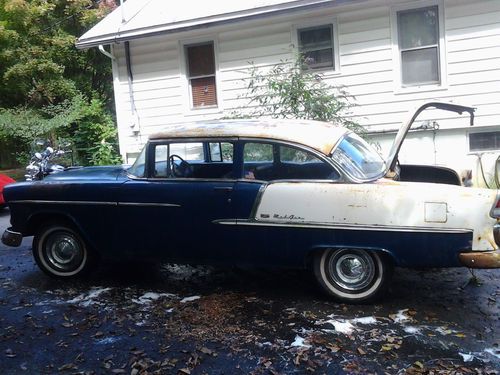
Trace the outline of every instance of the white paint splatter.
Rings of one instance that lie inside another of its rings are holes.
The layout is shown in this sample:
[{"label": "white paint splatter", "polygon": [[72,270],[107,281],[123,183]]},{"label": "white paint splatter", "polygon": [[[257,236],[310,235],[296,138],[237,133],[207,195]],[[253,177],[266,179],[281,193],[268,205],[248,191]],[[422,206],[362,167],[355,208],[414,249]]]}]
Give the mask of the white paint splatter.
[{"label": "white paint splatter", "polygon": [[96,342],[97,345],[108,345],[120,340],[120,338],[116,337],[109,337],[101,339]]},{"label": "white paint splatter", "polygon": [[457,333],[457,331],[455,330],[449,329],[446,327],[439,327],[435,329],[436,331],[437,332],[442,335],[447,335],[455,333]]},{"label": "white paint splatter", "polygon": [[298,335],[296,335],[294,342],[292,342],[290,346],[293,347],[302,347],[309,348],[312,346],[310,345],[305,344],[304,339]]},{"label": "white paint splatter", "polygon": [[372,317],[368,317],[356,318],[352,319],[351,322],[357,324],[375,324],[377,323],[377,319],[375,317],[371,316]]},{"label": "white paint splatter", "polygon": [[176,295],[168,293],[161,293],[147,292],[137,299],[132,299],[132,302],[142,305],[146,304],[150,304],[150,303],[159,299],[163,297],[166,297],[170,298],[177,297]]},{"label": "white paint splatter", "polygon": [[335,320],[332,319],[325,322],[328,323],[334,326],[336,332],[342,333],[348,335],[352,333],[355,329],[355,327],[348,321]]},{"label": "white paint splatter", "polygon": [[406,326],[403,328],[406,333],[414,335],[421,334],[421,328],[413,326]]},{"label": "white paint splatter", "polygon": [[406,311],[407,313],[408,309],[402,309],[404,310],[399,310],[397,314],[393,314],[389,316],[395,323],[403,323],[408,321],[412,321],[410,317],[406,315]]},{"label": "white paint splatter", "polygon": [[101,304],[98,302],[94,300],[99,297],[102,294],[111,290],[113,289],[111,288],[93,288],[87,293],[83,293],[76,297],[70,300],[66,301],[67,303],[72,304],[78,304],[82,306],[87,307],[94,304]]},{"label": "white paint splatter", "polygon": [[197,300],[201,298],[200,296],[189,296],[191,297],[186,297],[181,300],[180,302],[183,303],[189,302]]},{"label": "white paint splatter", "polygon": [[496,348],[487,348],[483,351],[497,358],[498,359],[500,359],[500,349]]},{"label": "white paint splatter", "polygon": [[[334,326],[336,332],[342,333],[348,335],[357,329],[356,325],[366,325],[377,324],[377,318],[373,317],[365,317],[350,319],[331,319],[324,322],[324,323],[328,323]],[[333,314],[328,317],[333,318],[334,316]]]},{"label": "white paint splatter", "polygon": [[463,359],[464,362],[469,362],[473,361],[474,357],[474,355],[473,355],[469,353],[470,354],[460,353],[459,351],[459,354]]}]

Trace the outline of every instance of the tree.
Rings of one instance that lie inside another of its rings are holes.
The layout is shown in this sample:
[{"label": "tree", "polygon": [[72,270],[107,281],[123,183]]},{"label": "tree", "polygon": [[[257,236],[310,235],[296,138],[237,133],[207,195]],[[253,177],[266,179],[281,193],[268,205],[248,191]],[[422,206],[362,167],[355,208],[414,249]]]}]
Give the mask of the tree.
[{"label": "tree", "polygon": [[352,105],[351,101],[353,97],[346,92],[343,88],[330,85],[324,81],[323,77],[309,68],[303,58],[299,56],[293,62],[285,61],[275,65],[267,72],[254,66],[251,67],[247,92],[243,97],[247,99],[250,104],[243,110],[238,110],[232,114],[236,117],[260,117],[283,118],[318,120],[340,124],[358,132],[363,132],[363,128],[348,117],[347,112]]},{"label": "tree", "polygon": [[[114,1],[78,0],[0,0],[0,138],[3,148],[16,149],[25,155],[29,149],[30,137],[47,137],[55,139],[93,133],[93,137],[84,140],[86,150],[96,146],[93,142],[98,138],[98,145],[103,141],[112,144],[116,155],[116,131],[110,117],[112,113],[112,92],[111,65],[108,59],[95,49],[84,51],[77,50],[75,46],[76,38],[117,6]],[[95,127],[89,132],[82,128],[94,123],[96,117],[100,119],[102,127]],[[80,152],[82,157],[79,161],[85,164],[96,162],[92,157]],[[101,128],[101,138],[94,133]]]}]

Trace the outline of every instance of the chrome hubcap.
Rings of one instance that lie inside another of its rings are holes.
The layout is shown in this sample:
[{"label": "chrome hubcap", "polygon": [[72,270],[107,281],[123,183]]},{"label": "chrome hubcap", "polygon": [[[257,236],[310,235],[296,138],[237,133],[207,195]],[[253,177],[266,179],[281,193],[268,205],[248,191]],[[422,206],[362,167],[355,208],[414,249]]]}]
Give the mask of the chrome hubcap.
[{"label": "chrome hubcap", "polygon": [[365,288],[370,285],[375,276],[375,266],[372,257],[364,251],[358,250],[340,250],[333,254],[328,263],[329,270],[334,282],[343,288],[349,290],[360,290]]},{"label": "chrome hubcap", "polygon": [[58,232],[51,235],[47,240],[45,245],[47,258],[51,265],[56,269],[64,271],[71,271],[77,268],[81,264],[84,254],[81,246],[77,239],[71,234],[62,232]]}]

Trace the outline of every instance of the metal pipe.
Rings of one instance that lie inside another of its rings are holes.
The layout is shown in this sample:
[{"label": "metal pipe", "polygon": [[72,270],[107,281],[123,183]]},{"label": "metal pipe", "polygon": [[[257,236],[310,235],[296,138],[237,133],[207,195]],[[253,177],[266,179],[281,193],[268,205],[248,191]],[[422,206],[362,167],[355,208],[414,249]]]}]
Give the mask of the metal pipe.
[{"label": "metal pipe", "polygon": [[136,107],[135,102],[133,90],[133,74],[131,65],[130,48],[130,44],[127,40],[124,44],[125,50],[125,58],[127,73],[128,85],[130,105],[131,109],[132,121],[130,125],[132,131],[135,134],[139,133],[139,118]]},{"label": "metal pipe", "polygon": [[113,55],[109,52],[105,50],[104,46],[101,43],[98,47],[99,51],[103,54],[108,57],[112,60],[116,60],[115,59],[114,55]]}]

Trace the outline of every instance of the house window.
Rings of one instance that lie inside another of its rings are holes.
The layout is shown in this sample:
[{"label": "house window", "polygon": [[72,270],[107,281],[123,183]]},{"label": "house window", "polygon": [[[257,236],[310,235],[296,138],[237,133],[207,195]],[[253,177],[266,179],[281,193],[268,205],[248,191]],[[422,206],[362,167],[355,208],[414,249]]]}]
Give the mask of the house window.
[{"label": "house window", "polygon": [[397,21],[398,41],[401,71],[401,78],[402,86],[415,86],[433,84],[440,84],[441,80],[440,73],[440,39],[439,10],[437,5],[428,7],[398,11],[397,14]]},{"label": "house window", "polygon": [[469,148],[470,152],[481,151],[496,150],[500,150],[500,131],[492,131],[494,132],[489,132],[469,133]]},{"label": "house window", "polygon": [[206,43],[190,45],[185,46],[187,63],[187,74],[189,82],[191,95],[191,103],[193,108],[212,107],[217,105],[215,66],[214,45],[212,41]]},{"label": "house window", "polygon": [[307,66],[311,69],[331,68],[334,70],[336,69],[335,62],[334,28],[335,27],[331,23],[326,25],[302,28],[297,29],[297,33],[299,52],[303,57]]}]

